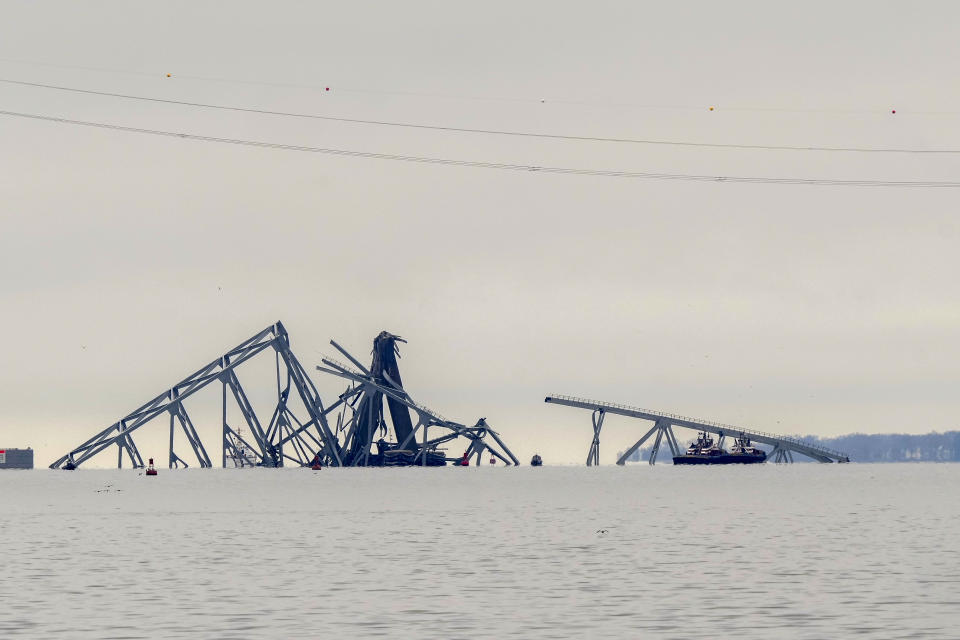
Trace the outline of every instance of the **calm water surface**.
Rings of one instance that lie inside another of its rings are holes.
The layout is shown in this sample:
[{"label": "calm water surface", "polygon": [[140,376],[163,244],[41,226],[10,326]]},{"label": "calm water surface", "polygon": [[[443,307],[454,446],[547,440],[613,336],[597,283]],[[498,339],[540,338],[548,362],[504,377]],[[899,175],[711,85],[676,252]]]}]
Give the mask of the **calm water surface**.
[{"label": "calm water surface", "polygon": [[670,466],[325,470],[163,470],[153,479],[134,471],[0,472],[0,635],[4,638],[253,638],[257,637],[564,638],[628,637],[863,638],[960,638],[960,465],[767,465],[737,468],[674,468]]}]

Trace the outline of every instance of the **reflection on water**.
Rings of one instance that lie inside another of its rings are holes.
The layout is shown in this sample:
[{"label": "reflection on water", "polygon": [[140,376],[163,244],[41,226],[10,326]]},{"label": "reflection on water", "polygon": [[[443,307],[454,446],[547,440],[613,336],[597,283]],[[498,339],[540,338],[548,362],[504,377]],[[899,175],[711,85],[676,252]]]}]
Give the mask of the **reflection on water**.
[{"label": "reflection on water", "polygon": [[932,638],[956,638],[960,612],[960,465],[774,465],[734,468],[612,467],[474,468],[334,470],[186,470],[148,478],[136,471],[8,472],[0,474],[3,515],[0,519],[0,635],[6,637],[179,638],[323,637],[506,637],[529,638],[661,637]]}]

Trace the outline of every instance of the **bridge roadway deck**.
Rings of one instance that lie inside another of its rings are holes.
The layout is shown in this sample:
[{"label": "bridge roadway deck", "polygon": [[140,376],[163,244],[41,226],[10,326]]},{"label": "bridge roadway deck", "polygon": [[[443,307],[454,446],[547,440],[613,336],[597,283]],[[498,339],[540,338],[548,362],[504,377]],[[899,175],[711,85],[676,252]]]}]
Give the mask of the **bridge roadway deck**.
[{"label": "bridge roadway deck", "polygon": [[849,462],[849,457],[841,452],[807,442],[794,437],[778,435],[731,425],[619,404],[561,395],[554,395],[545,397],[545,402],[642,419],[655,422],[666,421],[672,425],[720,435],[735,436],[743,434],[749,437],[752,441],[771,445],[786,450],[802,454],[822,462]]}]

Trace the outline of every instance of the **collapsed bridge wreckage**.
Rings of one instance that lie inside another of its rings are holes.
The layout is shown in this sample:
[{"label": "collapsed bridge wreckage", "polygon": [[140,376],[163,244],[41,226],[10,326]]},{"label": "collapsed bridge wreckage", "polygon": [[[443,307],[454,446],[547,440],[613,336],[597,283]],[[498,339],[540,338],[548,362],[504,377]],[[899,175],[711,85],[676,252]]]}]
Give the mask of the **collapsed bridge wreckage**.
[{"label": "collapsed bridge wreckage", "polygon": [[[520,465],[517,459],[493,429],[481,417],[473,427],[448,420],[434,411],[415,402],[403,388],[397,361],[399,353],[397,342],[405,342],[401,337],[383,331],[374,339],[373,362],[368,370],[336,342],[330,343],[353,364],[354,368],[329,357],[323,359],[324,367],[316,367],[319,371],[349,380],[349,386],[337,401],[343,408],[338,416],[337,431],[346,435],[341,453],[343,464],[352,466],[443,465],[447,462],[474,459],[478,465],[485,451],[506,464]],[[465,438],[469,443],[462,457],[447,457],[439,446],[459,438]],[[389,428],[384,411],[384,399],[387,403],[396,442],[388,442]],[[411,411],[418,417],[415,425],[410,418]],[[431,428],[441,435],[429,438]],[[377,452],[370,451],[375,443]],[[381,436],[373,443],[375,435]]]},{"label": "collapsed bridge wreckage", "polygon": [[[325,408],[315,385],[291,349],[288,333],[281,322],[277,322],[221,356],[57,459],[49,468],[71,470],[116,445],[118,469],[122,467],[125,454],[133,468],[144,468],[143,460],[132,434],[166,413],[169,417],[169,468],[190,466],[174,447],[185,440],[201,468],[213,467],[213,463],[183,402],[206,386],[219,382],[222,386],[221,465],[279,467],[289,463],[307,467],[318,461],[326,466],[393,466],[408,465],[437,466],[452,460],[479,458],[486,452],[508,464],[520,464],[496,433],[482,418],[472,427],[448,420],[414,401],[402,386],[397,360],[399,337],[383,331],[374,341],[373,362],[368,370],[334,341],[330,343],[355,365],[355,369],[328,358],[317,369],[351,382],[335,403]],[[273,349],[276,362],[276,402],[269,421],[261,421],[237,374],[238,367],[263,352]],[[447,458],[439,445],[459,439],[468,441],[463,457]],[[239,413],[250,435],[228,420],[230,408]],[[392,419],[388,425],[382,407],[385,398]],[[429,439],[430,428],[443,434]],[[386,441],[391,427],[396,441]],[[337,425],[332,429],[329,422],[335,415]],[[411,410],[418,417],[415,425],[410,417]]]}]

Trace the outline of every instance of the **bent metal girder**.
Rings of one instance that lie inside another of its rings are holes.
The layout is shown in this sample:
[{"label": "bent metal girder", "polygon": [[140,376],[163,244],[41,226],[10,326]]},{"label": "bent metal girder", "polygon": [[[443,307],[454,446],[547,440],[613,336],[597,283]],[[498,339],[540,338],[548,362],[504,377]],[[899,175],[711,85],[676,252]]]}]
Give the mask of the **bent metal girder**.
[{"label": "bent metal girder", "polygon": [[792,437],[779,435],[708,421],[618,404],[567,396],[547,396],[544,402],[589,410],[593,412],[592,419],[594,436],[587,459],[588,467],[599,463],[599,439],[604,417],[607,413],[650,421],[655,424],[616,461],[621,465],[650,438],[656,436],[650,454],[649,464],[654,464],[661,445],[664,439],[674,456],[683,452],[673,432],[673,427],[681,427],[715,434],[721,436],[747,435],[752,441],[767,444],[773,447],[767,457],[777,462],[793,462],[793,453],[801,454],[819,462],[850,462],[846,454]]},{"label": "bent metal girder", "polygon": [[[74,468],[113,446],[117,446],[118,467],[122,466],[124,452],[135,469],[144,467],[143,459],[132,438],[133,433],[165,413],[169,414],[169,467],[187,466],[187,462],[174,450],[175,434],[181,430],[200,467],[212,467],[211,459],[187,412],[184,401],[206,386],[218,382],[222,383],[222,464],[227,467],[227,460],[253,460],[262,466],[282,466],[285,459],[305,466],[317,455],[327,464],[337,466],[341,463],[339,446],[326,421],[326,414],[315,386],[290,348],[289,335],[280,321],[258,333],[87,440],[51,464],[50,468]],[[275,353],[277,378],[277,403],[269,421],[264,423],[259,419],[236,373],[238,367],[271,347]],[[249,441],[228,423],[228,407],[231,403],[238,409],[249,431]],[[292,390],[307,416],[299,419],[290,406]]]},{"label": "bent metal girder", "polygon": [[[321,372],[348,380],[350,384],[335,404],[327,408],[327,412],[340,408],[336,429],[344,440],[340,451],[354,453],[348,464],[355,466],[365,466],[369,463],[374,431],[385,427],[382,418],[382,404],[378,408],[369,402],[364,403],[362,398],[384,398],[413,412],[417,419],[405,437],[397,443],[398,449],[416,448],[416,463],[426,467],[428,453],[436,451],[439,445],[462,438],[469,441],[465,452],[468,459],[475,459],[478,465],[485,451],[508,465],[519,465],[519,461],[505,444],[498,433],[491,428],[484,418],[480,418],[475,425],[469,426],[446,419],[438,413],[416,402],[386,370],[382,372],[382,381],[335,341],[330,344],[352,363],[353,367],[329,357],[322,359],[324,366],[315,367]],[[362,427],[367,433],[357,434]],[[447,460],[461,460],[459,456]],[[441,434],[430,437],[431,432]]]}]

